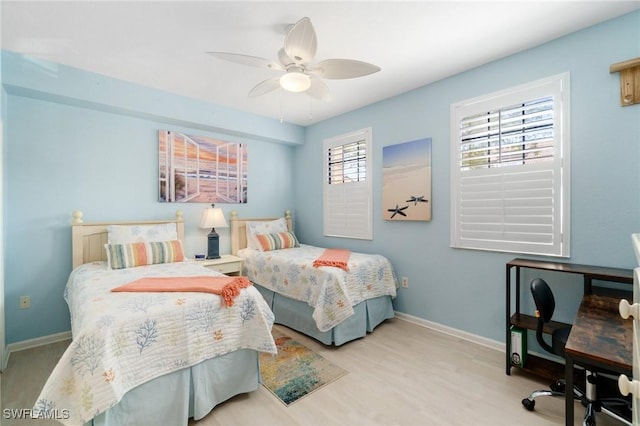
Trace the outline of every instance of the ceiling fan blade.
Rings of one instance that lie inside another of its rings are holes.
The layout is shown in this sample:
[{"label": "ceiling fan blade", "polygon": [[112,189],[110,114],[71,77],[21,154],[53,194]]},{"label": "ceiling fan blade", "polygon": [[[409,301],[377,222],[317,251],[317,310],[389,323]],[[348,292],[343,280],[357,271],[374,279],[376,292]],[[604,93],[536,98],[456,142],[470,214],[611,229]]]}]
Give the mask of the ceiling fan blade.
[{"label": "ceiling fan blade", "polygon": [[284,49],[285,48],[283,48],[279,50],[278,55],[279,60],[283,67],[285,69],[290,66],[296,63],[295,62],[295,61],[288,56]]},{"label": "ceiling fan blade", "polygon": [[312,73],[328,79],[346,79],[365,76],[375,73],[381,70],[381,68],[375,65],[361,61],[346,59],[328,59],[320,62],[310,70]]},{"label": "ceiling fan blade", "polygon": [[316,54],[317,46],[317,39],[315,31],[309,17],[304,17],[297,22],[289,31],[284,42],[284,50],[287,56],[299,64],[306,64],[310,62]]},{"label": "ceiling fan blade", "polygon": [[273,78],[271,79],[265,80],[257,84],[249,93],[248,97],[255,97],[260,96],[280,88],[280,78]]},{"label": "ceiling fan blade", "polygon": [[281,65],[274,61],[271,61],[267,59],[240,54],[224,52],[205,52],[211,55],[220,59],[244,65],[262,68],[272,69],[279,70],[285,70]]},{"label": "ceiling fan blade", "polygon": [[311,85],[305,93],[319,100],[328,101],[331,97],[328,86],[319,78],[311,77]]}]

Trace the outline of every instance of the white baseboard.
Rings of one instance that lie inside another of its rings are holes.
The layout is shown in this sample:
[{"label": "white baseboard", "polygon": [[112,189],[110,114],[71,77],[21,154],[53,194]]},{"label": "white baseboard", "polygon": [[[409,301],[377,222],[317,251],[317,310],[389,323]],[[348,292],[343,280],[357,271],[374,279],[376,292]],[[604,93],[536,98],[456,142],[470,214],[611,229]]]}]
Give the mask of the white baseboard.
[{"label": "white baseboard", "polygon": [[[504,353],[506,347],[505,343],[486,338],[457,329],[445,326],[441,324],[425,320],[420,318],[396,311],[395,313],[397,318],[432,330],[458,338],[496,350]],[[529,350],[528,353],[554,362],[565,363],[562,358],[553,356],[548,354]]]},{"label": "white baseboard", "polygon": [[2,370],[3,372],[8,363],[11,353],[16,352],[23,350],[37,347],[48,344],[55,343],[66,340],[71,340],[72,336],[71,332],[67,331],[50,335],[8,344],[6,348],[7,354],[3,366]]},{"label": "white baseboard", "polygon": [[499,351],[504,352],[505,350],[505,343],[486,338],[440,324],[426,320],[400,312],[395,312],[397,318],[408,322],[446,334]]}]

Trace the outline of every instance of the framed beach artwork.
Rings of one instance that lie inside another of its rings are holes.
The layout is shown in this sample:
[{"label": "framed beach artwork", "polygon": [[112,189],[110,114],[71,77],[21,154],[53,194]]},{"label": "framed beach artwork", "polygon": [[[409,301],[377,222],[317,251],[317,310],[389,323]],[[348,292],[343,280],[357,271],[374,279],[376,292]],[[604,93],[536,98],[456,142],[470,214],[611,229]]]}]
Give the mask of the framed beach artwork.
[{"label": "framed beach artwork", "polygon": [[397,221],[431,221],[431,151],[432,141],[430,137],[413,141],[383,147],[383,180],[382,191],[383,219]]},{"label": "framed beach artwork", "polygon": [[245,144],[229,142],[210,137],[191,135],[162,129],[159,133],[159,202],[227,203],[247,203],[247,152]]}]

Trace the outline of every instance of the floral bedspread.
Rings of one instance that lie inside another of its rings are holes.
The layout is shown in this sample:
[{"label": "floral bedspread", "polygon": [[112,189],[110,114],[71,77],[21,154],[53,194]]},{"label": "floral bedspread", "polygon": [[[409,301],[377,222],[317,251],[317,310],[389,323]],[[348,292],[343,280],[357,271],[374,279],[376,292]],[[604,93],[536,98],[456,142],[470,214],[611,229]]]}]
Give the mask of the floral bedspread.
[{"label": "floral bedspread", "polygon": [[387,295],[395,298],[398,283],[390,261],[384,256],[351,252],[348,264],[349,272],[336,267],[327,267],[313,268],[313,261],[323,253],[323,248],[301,244],[300,247],[263,252],[250,249],[242,249],[237,254],[244,259],[243,272],[252,282],[293,299],[306,302],[313,308],[313,317],[319,330],[325,332],[354,314],[353,306],[365,300]]},{"label": "floral bedspread", "polygon": [[119,402],[127,391],[157,377],[239,349],[250,349],[271,353],[278,352],[270,331],[274,320],[273,314],[260,294],[253,286],[243,289],[232,307],[223,306],[220,296],[208,293],[167,292],[153,293],[112,293],[110,289],[145,276],[196,276],[221,274],[190,261],[111,270],[104,261],[81,265],[71,273],[64,294],[70,309],[73,340],[48,379],[34,406],[35,412],[65,410],[65,419],[59,420],[66,424],[82,424]]}]

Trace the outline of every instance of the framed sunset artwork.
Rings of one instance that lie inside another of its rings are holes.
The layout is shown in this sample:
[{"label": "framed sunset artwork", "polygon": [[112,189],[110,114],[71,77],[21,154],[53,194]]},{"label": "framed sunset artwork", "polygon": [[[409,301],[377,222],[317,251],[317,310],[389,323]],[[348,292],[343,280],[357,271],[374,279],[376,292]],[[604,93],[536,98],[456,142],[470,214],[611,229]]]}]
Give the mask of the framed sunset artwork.
[{"label": "framed sunset artwork", "polygon": [[382,216],[384,220],[401,221],[430,221],[432,216],[431,201],[431,150],[432,142],[431,138],[426,138],[383,147],[383,168],[382,203],[383,207]]},{"label": "framed sunset artwork", "polygon": [[161,129],[159,133],[159,202],[227,203],[247,203],[247,152],[245,144],[229,142],[210,137],[193,135]]}]

